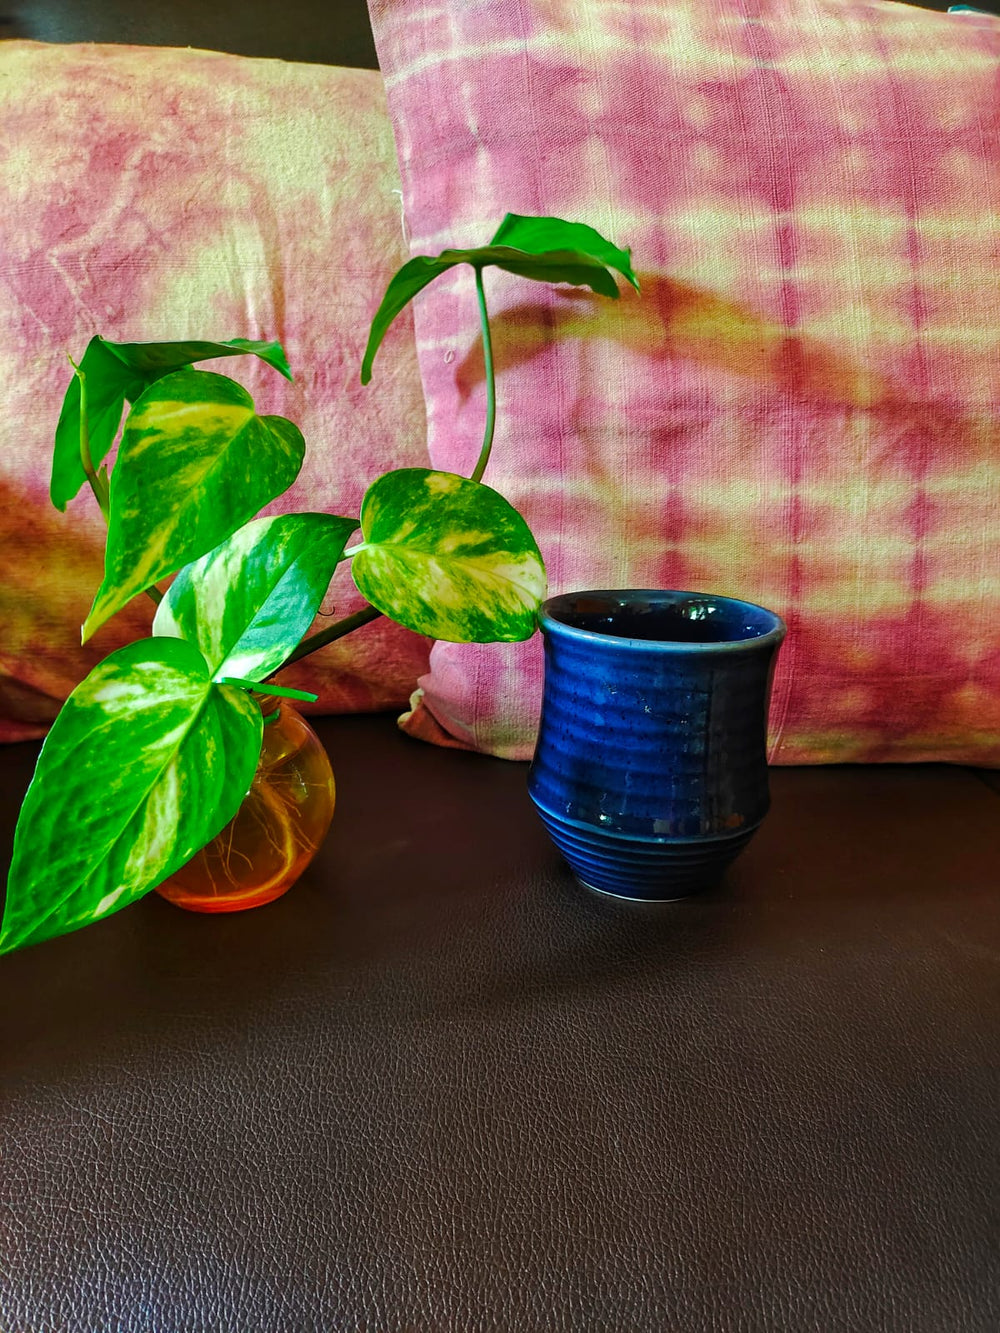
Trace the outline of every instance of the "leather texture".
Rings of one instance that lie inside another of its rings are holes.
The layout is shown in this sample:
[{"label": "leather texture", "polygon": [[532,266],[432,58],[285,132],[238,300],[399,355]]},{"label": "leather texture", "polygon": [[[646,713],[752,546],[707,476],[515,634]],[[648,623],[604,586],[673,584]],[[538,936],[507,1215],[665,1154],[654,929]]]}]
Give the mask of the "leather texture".
[{"label": "leather texture", "polygon": [[[565,869],[529,803],[523,766],[424,746],[400,736],[389,718],[320,720],[337,777],[340,805],[321,855],[289,895],[263,910],[221,919],[186,914],[154,895],[96,927],[0,960],[0,1328],[5,1333],[715,1333],[992,1333],[1000,1324],[1000,1248],[997,1244],[1000,901],[996,892],[1000,789],[964,770],[939,767],[775,770],[771,815],[717,892],[668,907],[631,906],[584,893]],[[2,0],[6,34],[50,40],[164,41],[242,51],[254,23],[268,22],[270,46],[245,52],[350,63],[337,35],[359,21],[360,4],[142,4]],[[17,745],[0,752],[0,857],[5,863],[38,746]],[[230,27],[218,40],[203,25],[222,14]]]},{"label": "leather texture", "polygon": [[[399,735],[389,717],[319,720],[338,780],[339,804],[327,842],[303,881],[271,907],[221,919],[184,913],[154,895],[95,927],[0,960],[0,1327],[7,1333],[364,1333],[869,1331],[963,1333],[1000,1327],[1000,1249],[997,1245],[1000,901],[996,891],[1000,794],[965,769],[934,767],[775,769],[771,814],[718,891],[668,907],[630,906],[580,890],[550,844],[527,798],[525,766],[426,746]],[[3,856],[37,747],[21,744],[0,755]]]}]

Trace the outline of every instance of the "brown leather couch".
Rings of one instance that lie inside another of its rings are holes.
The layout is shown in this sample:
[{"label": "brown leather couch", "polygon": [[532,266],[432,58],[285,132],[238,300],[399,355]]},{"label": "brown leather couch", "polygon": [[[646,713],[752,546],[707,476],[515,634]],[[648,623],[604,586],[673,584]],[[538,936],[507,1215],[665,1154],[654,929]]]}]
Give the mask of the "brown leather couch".
[{"label": "brown leather couch", "polygon": [[[776,769],[769,820],[718,890],[681,904],[638,908],[584,893],[562,865],[527,800],[524,766],[431,748],[400,736],[389,717],[319,721],[338,778],[339,806],[327,844],[296,889],[265,911],[218,919],[181,913],[154,895],[94,928],[0,960],[0,1330],[4,1333],[559,1333],[766,1333],[994,1333],[1000,1326],[1000,781],[995,774],[941,766]],[[335,0],[154,5],[5,2],[8,35],[200,45],[336,63],[375,64],[362,5]],[[1,858],[9,858],[15,815],[38,749],[30,743],[0,752]]]}]

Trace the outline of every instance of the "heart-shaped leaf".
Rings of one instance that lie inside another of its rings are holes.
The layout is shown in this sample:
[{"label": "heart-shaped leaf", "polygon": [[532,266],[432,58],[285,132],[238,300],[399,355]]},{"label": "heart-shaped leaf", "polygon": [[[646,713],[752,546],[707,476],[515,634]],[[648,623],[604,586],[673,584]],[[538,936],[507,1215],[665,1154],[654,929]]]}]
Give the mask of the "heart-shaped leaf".
[{"label": "heart-shaped leaf", "polygon": [[361,368],[361,383],[366,384],[370,383],[374,359],[389,327],[397,316],[415,295],[441,273],[461,262],[460,257],[447,260],[442,255],[437,257],[427,256],[416,256],[403,265],[391,279],[384,296],[373,318]]},{"label": "heart-shaped leaf", "polygon": [[105,576],[83,630],[84,641],[139,591],[217,546],[293,482],[301,466],[305,445],[299,429],[282,417],[257,417],[250,394],[235,382],[215,373],[186,369],[157,380],[137,401],[127,419],[117,460],[111,476],[109,529],[105,561]]},{"label": "heart-shaped leaf", "polygon": [[[138,397],[144,387],[143,380],[127,368],[109,350],[103,339],[94,336],[90,341],[78,368],[86,377],[88,437],[89,450],[96,468],[111,447],[119,427],[126,398]],[[62,512],[87,480],[81,458],[80,432],[81,424],[81,385],[75,373],[65,395],[55,435],[49,495],[54,506]]]},{"label": "heart-shaped leaf", "polygon": [[[222,342],[198,341],[167,343],[117,344],[96,336],[89,343],[79,366],[86,378],[89,451],[96,469],[109,451],[119,426],[125,401],[134,402],[149,385],[163,376],[201,360],[254,353],[289,379],[293,378],[280,343],[234,339]],[[75,374],[66,393],[56,430],[50,489],[51,502],[62,512],[87,479],[80,457],[81,395],[79,380]]]},{"label": "heart-shaped leaf", "polygon": [[385,615],[420,633],[452,642],[514,641],[528,638],[535,630],[535,615],[545,595],[545,573],[541,555],[524,519],[503,497],[489,487],[454,474],[422,469],[401,469],[378,478],[365,495],[360,516],[364,541],[353,558],[352,573],[359,590]]},{"label": "heart-shaped leaf", "polygon": [[463,262],[478,268],[495,266],[518,275],[546,282],[561,282],[589,286],[596,292],[617,299],[618,288],[608,269],[617,270],[638,290],[638,282],[630,264],[630,251],[618,248],[589,226],[556,218],[536,218],[507,214],[489,246],[470,249],[448,249],[435,256],[416,256],[405,264],[391,280],[373,320],[362,365],[361,380],[366,385],[370,380],[374,358],[389,326],[411,299],[438,275]]},{"label": "heart-shaped leaf", "polygon": [[254,341],[238,338],[221,342],[198,340],[164,343],[106,343],[107,348],[129,369],[144,378],[148,384],[165,375],[200,361],[247,354],[255,355],[278,371],[289,380],[293,379],[282,345],[275,341]]},{"label": "heart-shaped leaf", "polygon": [[358,520],[317,513],[301,513],[258,519],[248,523],[214,549],[179,572],[156,612],[153,633],[183,638],[199,647],[214,678],[235,677],[259,681],[282,665],[311,625],[349,536],[358,526]]},{"label": "heart-shaped leaf", "polygon": [[[543,261],[524,275],[534,277],[542,276],[546,281],[567,281],[579,284],[590,283],[586,276],[572,277],[545,276],[544,271],[551,256],[557,253],[572,254],[571,267],[579,266],[588,271],[595,269],[612,269],[618,272],[638,291],[639,283],[631,265],[630,250],[617,247],[589,225],[555,218],[523,216],[508,213],[490,242],[491,247],[509,247],[537,258]],[[617,287],[612,291],[606,289],[608,295],[618,296]],[[519,268],[511,267],[511,271],[520,272]]]},{"label": "heart-shaped leaf", "polygon": [[1,953],[80,928],[130,904],[180,867],[233,818],[252,781],[260,753],[262,724],[259,707],[240,689],[211,683],[205,662],[194,646],[172,638],[138,640],[103,660],[71,694],[47,736],[18,822],[0,942]]}]

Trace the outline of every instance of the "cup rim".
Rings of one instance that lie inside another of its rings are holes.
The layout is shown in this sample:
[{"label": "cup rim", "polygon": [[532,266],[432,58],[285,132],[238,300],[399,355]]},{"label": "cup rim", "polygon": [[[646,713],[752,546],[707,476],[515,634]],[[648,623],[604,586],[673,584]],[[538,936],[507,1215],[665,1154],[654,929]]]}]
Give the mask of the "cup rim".
[{"label": "cup rim", "polygon": [[[709,592],[673,589],[624,588],[620,589],[581,589],[558,594],[547,599],[538,611],[538,625],[543,634],[553,629],[560,634],[583,642],[625,645],[636,651],[683,654],[756,652],[763,648],[780,645],[787,633],[787,625],[780,615],[766,607],[746,600]],[[639,600],[659,600],[665,604],[686,599],[723,603],[728,607],[763,614],[774,622],[771,629],[762,634],[747,638],[704,642],[691,642],[645,639],[580,628],[559,619],[556,612],[567,609],[578,599],[587,597]]]}]

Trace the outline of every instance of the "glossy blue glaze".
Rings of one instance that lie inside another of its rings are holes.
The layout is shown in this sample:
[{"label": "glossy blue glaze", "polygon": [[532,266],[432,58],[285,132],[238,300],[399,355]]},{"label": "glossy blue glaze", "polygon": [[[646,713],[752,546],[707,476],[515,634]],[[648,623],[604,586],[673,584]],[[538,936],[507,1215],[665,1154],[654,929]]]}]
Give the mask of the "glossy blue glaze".
[{"label": "glossy blue glaze", "polygon": [[776,614],[752,603],[700,593],[653,590],[602,590],[565,594],[545,602],[539,620],[545,643],[545,684],[539,738],[529,776],[529,793],[555,842],[583,884],[621,896],[660,900],[684,896],[716,880],[761,823],[769,804],[766,757],[767,715],[774,664],[786,627]]}]

